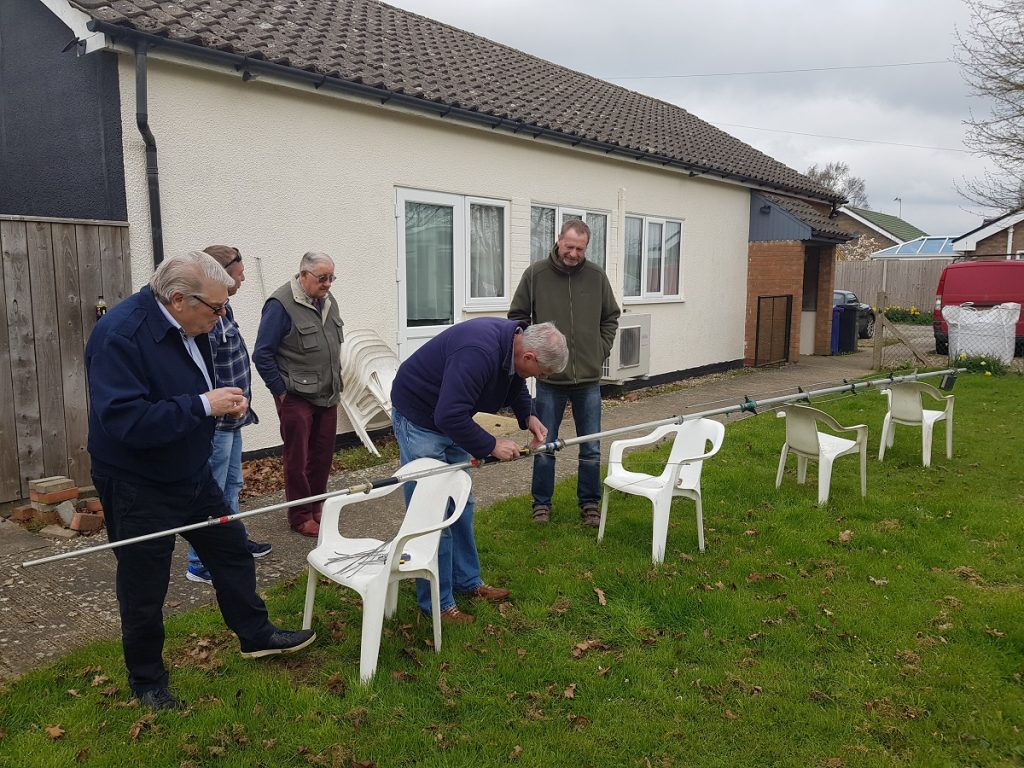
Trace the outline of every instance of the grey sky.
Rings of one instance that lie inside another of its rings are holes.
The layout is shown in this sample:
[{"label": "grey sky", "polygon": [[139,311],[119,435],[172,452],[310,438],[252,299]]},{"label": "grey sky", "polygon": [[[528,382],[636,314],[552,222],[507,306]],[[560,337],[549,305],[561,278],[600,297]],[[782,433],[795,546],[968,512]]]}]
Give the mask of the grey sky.
[{"label": "grey sky", "polygon": [[[985,105],[970,97],[954,62],[955,28],[967,29],[968,13],[960,0],[860,0],[844,3],[804,0],[688,2],[649,0],[390,0],[391,4],[473,32],[565,66],[674,103],[796,169],[805,172],[810,164],[840,160],[866,181],[871,208],[898,215],[902,198],[902,218],[932,234],[962,234],[980,224],[982,211],[969,205],[955,190],[955,181],[982,173],[986,162],[967,153],[844,140],[856,139],[963,150],[964,122],[972,109],[985,113]],[[716,77],[668,77],[664,76],[938,61],[951,63],[898,67]],[[839,137],[843,139],[802,136],[797,133]]]}]

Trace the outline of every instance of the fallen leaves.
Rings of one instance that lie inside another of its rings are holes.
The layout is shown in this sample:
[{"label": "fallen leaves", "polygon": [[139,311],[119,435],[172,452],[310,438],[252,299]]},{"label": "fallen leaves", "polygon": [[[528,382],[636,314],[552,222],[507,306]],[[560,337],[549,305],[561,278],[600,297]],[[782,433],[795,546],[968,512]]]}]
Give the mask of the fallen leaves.
[{"label": "fallen leaves", "polygon": [[133,723],[129,730],[129,737],[135,742],[139,741],[141,734],[146,731],[152,729],[155,723],[156,717],[154,713],[148,713]]},{"label": "fallen leaves", "polygon": [[870,583],[876,586],[884,586],[888,585],[889,581],[887,578],[877,578],[869,575],[868,579]]},{"label": "fallen leaves", "polygon": [[575,644],[571,652],[573,657],[579,659],[592,650],[607,650],[609,646],[598,640],[592,639]]},{"label": "fallen leaves", "polygon": [[848,529],[843,531],[838,535],[838,539],[841,543],[845,544],[849,544],[853,540],[854,536],[853,531]]},{"label": "fallen leaves", "polygon": [[577,684],[572,682],[562,693],[562,697],[567,699],[571,699],[575,698],[576,694]]},{"label": "fallen leaves", "polygon": [[60,725],[50,725],[45,728],[46,735],[52,740],[57,740],[63,737],[66,732]]},{"label": "fallen leaves", "polygon": [[599,605],[603,607],[607,605],[605,594],[603,590],[597,587],[594,587],[593,590],[597,596]]},{"label": "fallen leaves", "polygon": [[517,744],[509,754],[508,757],[509,760],[517,760],[523,752],[523,748]]}]

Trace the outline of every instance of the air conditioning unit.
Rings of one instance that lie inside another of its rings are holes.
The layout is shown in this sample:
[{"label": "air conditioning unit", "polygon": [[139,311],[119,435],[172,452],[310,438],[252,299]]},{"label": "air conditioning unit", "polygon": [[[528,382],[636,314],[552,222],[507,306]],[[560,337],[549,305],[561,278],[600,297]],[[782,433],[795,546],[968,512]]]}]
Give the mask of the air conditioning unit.
[{"label": "air conditioning unit", "polygon": [[650,338],[651,318],[650,314],[641,314],[627,313],[620,316],[615,339],[608,358],[604,362],[602,373],[602,381],[610,383],[621,383],[625,380],[649,376],[650,370]]}]

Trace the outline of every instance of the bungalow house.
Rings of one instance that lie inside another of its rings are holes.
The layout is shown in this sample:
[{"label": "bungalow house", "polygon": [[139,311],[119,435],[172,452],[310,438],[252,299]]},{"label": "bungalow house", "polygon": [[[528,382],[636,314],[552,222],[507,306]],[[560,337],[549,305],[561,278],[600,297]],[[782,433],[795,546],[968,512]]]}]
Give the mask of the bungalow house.
[{"label": "bungalow house", "polygon": [[1002,260],[1024,260],[1024,209],[1017,209],[994,219],[985,221],[982,225],[955,239],[952,245],[953,250],[967,259]]},{"label": "bungalow house", "polygon": [[854,240],[840,248],[840,259],[861,260],[878,251],[926,236],[925,232],[896,216],[869,209],[846,205],[840,208],[837,219],[843,228],[855,236]]},{"label": "bungalow house", "polygon": [[[333,290],[348,328],[372,327],[404,357],[454,322],[485,314],[503,315],[524,267],[547,254],[564,219],[583,217],[594,232],[587,256],[605,268],[625,312],[622,326],[644,328],[650,368],[641,372],[655,382],[748,364],[793,359],[800,350],[828,355],[830,309],[835,246],[849,238],[830,219],[844,200],[806,177],[679,108],[376,0],[5,0],[0,6],[4,159],[0,182],[5,255],[49,253],[59,291],[44,302],[64,301],[62,257],[77,252],[78,335],[69,346],[80,345],[91,326],[94,294],[111,303],[145,282],[163,256],[218,242],[237,245],[245,257],[247,282],[233,301],[237,318],[252,342],[265,298],[294,273],[302,252],[321,249],[334,257],[340,278]],[[272,448],[280,443],[269,396],[258,382],[253,401],[262,423],[246,431],[247,450]],[[0,433],[46,443],[40,416],[0,408]],[[29,451],[15,477],[55,474],[60,461]],[[85,466],[81,432],[67,433],[64,455]],[[62,409],[69,414],[81,404],[82,379],[79,374]],[[97,241],[94,270],[80,256]],[[21,244],[26,230],[39,242],[33,248]]]}]

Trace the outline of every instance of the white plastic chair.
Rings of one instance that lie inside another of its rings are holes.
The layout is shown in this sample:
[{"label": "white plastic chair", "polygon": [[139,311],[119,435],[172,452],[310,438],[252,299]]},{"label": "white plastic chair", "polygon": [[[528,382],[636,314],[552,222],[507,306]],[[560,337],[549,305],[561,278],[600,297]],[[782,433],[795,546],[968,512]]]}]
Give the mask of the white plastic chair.
[{"label": "white plastic chair", "polygon": [[[921,382],[899,382],[879,391],[886,395],[889,402],[889,408],[884,418],[878,459],[883,460],[887,447],[893,446],[896,424],[919,427],[922,431],[922,456],[923,466],[928,467],[931,461],[933,431],[936,423],[940,421],[945,421],[947,459],[952,459],[952,441],[954,398],[953,394],[944,395],[934,386]],[[943,410],[924,409],[922,402],[924,394],[944,404]]]},{"label": "white plastic chair", "polygon": [[[776,479],[776,488],[780,487],[788,454],[793,451],[797,457],[797,483],[802,484],[806,481],[807,463],[809,459],[819,461],[818,489],[818,505],[826,504],[829,496],[833,463],[838,457],[859,452],[860,456],[861,497],[866,496],[866,465],[868,429],[866,425],[842,426],[832,417],[823,411],[803,405],[786,405],[776,416],[786,419],[786,441],[782,448]],[[816,422],[823,422],[829,429],[839,432],[856,432],[856,438],[852,440],[819,431]]]},{"label": "white plastic chair", "polygon": [[[438,575],[438,549],[441,531],[458,520],[465,508],[471,487],[471,478],[465,471],[456,470],[417,479],[401,528],[389,543],[371,538],[349,539],[339,532],[339,522],[342,510],[348,505],[385,496],[402,487],[404,483],[384,486],[365,493],[332,497],[324,502],[317,545],[308,555],[308,577],[302,627],[311,628],[315,595],[320,574],[359,593],[363,606],[360,659],[360,680],[367,683],[373,676],[377,665],[384,617],[391,617],[397,608],[398,582],[403,579],[426,578],[430,581],[434,647],[437,652],[441,647],[440,601]],[[448,466],[436,459],[421,458],[402,466],[396,476]],[[449,503],[455,504],[453,513],[445,520]]]},{"label": "white plastic chair", "polygon": [[385,426],[389,423],[391,408],[390,391],[399,363],[398,357],[372,329],[357,329],[346,332],[344,342],[340,348],[343,385],[340,401],[343,409],[354,430],[368,450],[375,455],[380,455],[369,435],[369,428],[374,424]]},{"label": "white plastic chair", "polygon": [[[719,451],[725,434],[724,424],[710,419],[703,418],[657,428],[647,436],[634,439],[614,441],[609,448],[608,474],[603,482],[607,488],[650,499],[653,507],[652,561],[657,564],[663,562],[666,545],[671,502],[674,497],[690,498],[695,501],[699,549],[702,553],[705,549],[700,479],[704,460],[713,456]],[[667,436],[673,436],[673,443],[664,470],[657,476],[626,470],[621,463],[625,449],[656,443]],[[603,496],[597,540],[602,541],[605,529],[609,493],[607,489]]]}]

